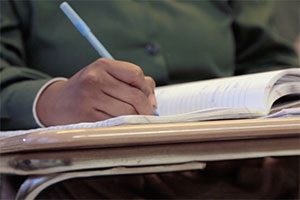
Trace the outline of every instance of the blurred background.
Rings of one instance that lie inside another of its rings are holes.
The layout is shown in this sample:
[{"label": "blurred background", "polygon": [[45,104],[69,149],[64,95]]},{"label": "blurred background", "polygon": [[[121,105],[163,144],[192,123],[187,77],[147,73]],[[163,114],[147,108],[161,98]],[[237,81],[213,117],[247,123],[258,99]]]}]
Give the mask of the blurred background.
[{"label": "blurred background", "polygon": [[280,35],[291,43],[292,43],[296,50],[298,54],[299,59],[300,57],[300,0],[273,0],[274,4],[274,14],[273,12],[274,20],[274,24],[275,26],[278,30]]}]

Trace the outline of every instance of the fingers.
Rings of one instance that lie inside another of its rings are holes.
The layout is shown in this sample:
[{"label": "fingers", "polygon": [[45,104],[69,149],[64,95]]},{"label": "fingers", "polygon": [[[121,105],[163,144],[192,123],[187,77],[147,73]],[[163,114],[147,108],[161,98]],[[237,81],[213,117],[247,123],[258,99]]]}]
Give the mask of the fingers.
[{"label": "fingers", "polygon": [[157,103],[154,90],[155,90],[156,85],[154,80],[151,77],[147,76],[146,75],[145,79],[149,88],[150,91],[151,89],[151,92],[148,97],[148,98],[150,102],[154,109],[155,108],[156,110],[157,106]]},{"label": "fingers", "polygon": [[[130,114],[135,114],[150,115],[154,114],[154,109],[148,98],[143,92],[136,88],[124,83],[124,82],[118,80],[108,74],[108,79],[107,84],[103,85],[101,89],[102,89],[103,93],[109,95],[113,98],[117,99],[118,101],[125,102],[130,105],[135,109],[136,113],[132,113],[130,110]],[[127,106],[126,109],[128,109]]]},{"label": "fingers", "polygon": [[100,69],[104,69],[110,76],[109,80],[104,81],[100,87],[105,93],[111,96],[127,103],[133,106],[136,110],[138,114],[148,115],[154,113],[154,109],[158,108],[154,92],[155,85],[155,81],[150,77],[145,77],[143,72],[141,68],[131,63],[126,62],[107,59],[99,59],[95,62],[99,67]]},{"label": "fingers", "polygon": [[76,119],[78,120],[74,122],[74,120],[72,123],[89,122],[96,122],[100,120],[104,120],[109,119],[113,117],[115,116],[113,116],[108,114],[100,110],[95,109],[97,108],[92,108],[91,110],[87,110],[79,115],[79,118]]},{"label": "fingers", "polygon": [[139,89],[148,97],[150,93],[151,95],[151,88],[149,88],[145,79],[144,74],[141,68],[136,65],[127,62],[114,60],[106,59],[99,59],[96,61],[98,65],[105,68],[105,69],[110,75],[119,80],[135,87]]},{"label": "fingers", "polygon": [[97,111],[103,113],[104,113],[112,117],[114,117],[124,115],[134,115],[138,114],[135,108],[131,105],[113,97],[106,93],[102,92],[97,99],[98,100],[93,103],[93,108]]},{"label": "fingers", "polygon": [[100,59],[95,62],[87,66],[78,72],[66,81],[53,83],[46,88],[41,95],[37,104],[37,113],[43,124],[47,126],[84,122],[91,122],[108,119],[114,117],[122,115],[135,114],[149,115],[154,114],[154,107],[156,107],[156,102],[154,93],[155,83],[153,79],[149,77],[145,77],[142,70],[137,66],[131,63],[106,59]]}]

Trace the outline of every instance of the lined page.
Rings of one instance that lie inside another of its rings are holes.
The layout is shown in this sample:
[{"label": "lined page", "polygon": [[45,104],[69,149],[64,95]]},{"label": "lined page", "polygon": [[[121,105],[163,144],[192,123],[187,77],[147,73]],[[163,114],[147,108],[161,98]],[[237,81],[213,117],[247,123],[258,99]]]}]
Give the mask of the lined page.
[{"label": "lined page", "polygon": [[[207,120],[240,118],[255,117],[266,115],[268,111],[268,97],[272,99],[276,98],[276,91],[285,92],[285,90],[280,90],[281,86],[277,84],[274,88],[274,92],[270,93],[274,84],[278,81],[283,84],[285,79],[290,79],[295,80],[295,75],[284,78],[280,78],[286,74],[293,73],[300,76],[300,69],[291,69],[249,75],[204,81],[170,86],[160,87],[156,89],[156,94],[158,102],[158,111],[161,116],[149,116],[133,115],[121,116],[93,123],[83,123],[66,125],[20,131],[0,131],[0,140],[12,136],[25,134],[36,131],[59,130],[63,130],[104,127],[128,124],[168,123],[175,122],[183,122]],[[296,113],[287,112],[290,115],[299,115],[299,109]],[[298,90],[298,86],[293,88]]]},{"label": "lined page", "polygon": [[[203,81],[159,87],[155,90],[158,103],[158,111],[161,116],[179,114],[210,108],[239,108],[262,115],[267,114],[269,107],[267,99],[268,95],[276,81],[282,76],[291,72],[295,73],[295,68],[290,70],[283,70],[254,74],[233,77]],[[299,74],[298,68],[296,70]]]},{"label": "lined page", "polygon": [[[198,121],[219,119],[219,116],[227,116],[223,119],[243,118],[248,116],[242,115],[243,111],[239,110],[232,111],[232,109],[206,109],[201,111],[184,114],[165,116],[141,115],[131,115],[121,116],[109,119],[103,121],[87,123],[81,123],[65,125],[46,127],[48,128],[41,128],[28,130],[10,131],[0,131],[0,140],[6,138],[20,135],[24,135],[30,133],[38,131],[41,132],[55,130],[63,130],[84,129],[93,128],[108,127],[120,125],[146,124],[159,123],[166,123],[185,122],[189,122]],[[236,113],[241,113],[240,115]]]}]

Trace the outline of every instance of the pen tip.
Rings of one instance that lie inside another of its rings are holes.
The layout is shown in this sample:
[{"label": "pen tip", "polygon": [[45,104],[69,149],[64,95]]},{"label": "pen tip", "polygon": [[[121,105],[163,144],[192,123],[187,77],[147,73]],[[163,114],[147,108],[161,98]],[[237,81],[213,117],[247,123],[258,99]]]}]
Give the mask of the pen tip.
[{"label": "pen tip", "polygon": [[154,115],[155,116],[159,116],[159,112],[158,114],[157,110],[154,110],[153,116]]}]

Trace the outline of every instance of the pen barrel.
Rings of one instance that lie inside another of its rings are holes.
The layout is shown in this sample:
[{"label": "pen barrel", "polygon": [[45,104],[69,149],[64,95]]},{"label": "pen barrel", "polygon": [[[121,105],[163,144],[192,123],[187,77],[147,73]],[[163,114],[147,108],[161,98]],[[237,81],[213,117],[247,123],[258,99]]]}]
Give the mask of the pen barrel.
[{"label": "pen barrel", "polygon": [[90,43],[96,50],[101,57],[105,58],[114,59],[112,56],[105,48],[102,44],[95,36],[90,30],[85,36],[86,38]]},{"label": "pen barrel", "polygon": [[86,24],[72,8],[68,3],[65,2],[61,4],[60,7],[70,20],[77,29],[82,35],[87,35],[90,30],[88,26]]},{"label": "pen barrel", "polygon": [[63,2],[60,6],[60,7],[76,28],[89,42],[96,50],[101,57],[105,58],[114,59],[111,55],[102,44],[95,36],[87,25],[80,17],[72,8],[67,2]]}]

